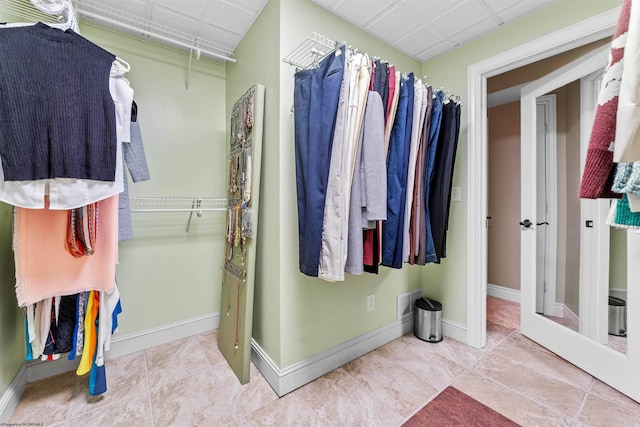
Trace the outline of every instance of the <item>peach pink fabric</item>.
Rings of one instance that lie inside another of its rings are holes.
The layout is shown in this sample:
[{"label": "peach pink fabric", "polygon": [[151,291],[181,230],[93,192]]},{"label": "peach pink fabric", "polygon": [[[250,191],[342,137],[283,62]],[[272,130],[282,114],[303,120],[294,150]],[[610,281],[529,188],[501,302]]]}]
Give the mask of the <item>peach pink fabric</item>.
[{"label": "peach pink fabric", "polygon": [[117,261],[117,230],[118,196],[116,195],[98,202],[98,210],[96,248],[94,255],[75,258],[65,248],[67,224],[67,210],[48,210],[48,202],[43,209],[28,209],[16,207],[14,221],[14,251],[16,271],[16,294],[19,306],[23,307],[56,295],[69,295],[84,291],[95,290],[113,291],[115,283],[115,273]]}]

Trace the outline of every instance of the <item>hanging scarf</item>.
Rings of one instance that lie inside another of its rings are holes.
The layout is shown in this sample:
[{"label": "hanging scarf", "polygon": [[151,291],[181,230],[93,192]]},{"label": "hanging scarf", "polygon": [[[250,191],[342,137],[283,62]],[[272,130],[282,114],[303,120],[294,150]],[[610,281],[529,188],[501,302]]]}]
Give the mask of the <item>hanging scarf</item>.
[{"label": "hanging scarf", "polygon": [[95,250],[96,233],[97,229],[96,227],[98,214],[98,203],[94,203],[68,211],[67,234],[67,239],[66,243],[68,251],[76,258],[93,254]]}]

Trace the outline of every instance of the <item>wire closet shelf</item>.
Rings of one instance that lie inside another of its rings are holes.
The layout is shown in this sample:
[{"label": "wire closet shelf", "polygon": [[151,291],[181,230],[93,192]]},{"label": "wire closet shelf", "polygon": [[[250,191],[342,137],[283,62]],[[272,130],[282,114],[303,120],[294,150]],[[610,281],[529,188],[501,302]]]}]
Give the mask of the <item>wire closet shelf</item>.
[{"label": "wire closet shelf", "polygon": [[[341,42],[328,38],[313,31],[312,35],[306,37],[304,41],[301,43],[286,56],[282,60],[282,61],[299,69],[305,69],[315,67],[326,56],[332,52],[336,51],[343,45],[347,45],[347,42]],[[445,99],[448,99],[461,105],[461,100],[460,96],[445,90],[444,88],[439,88],[444,93]],[[426,81],[426,74],[422,79]],[[375,59],[381,59],[376,56]]]},{"label": "wire closet shelf", "polygon": [[[145,41],[156,44],[194,52],[199,59],[201,54],[214,60],[219,60],[231,62],[237,62],[232,56],[234,50],[206,39],[137,17],[118,9],[104,5],[101,1],[89,0],[73,0],[71,11],[76,15],[83,17],[91,25],[101,26],[105,28],[118,30],[139,37]],[[30,0],[0,0],[0,11],[15,16],[28,22],[42,22],[50,24],[59,24],[63,18],[49,14],[37,9]],[[44,3],[56,4],[63,3],[59,0],[38,0]]]},{"label": "wire closet shelf", "polygon": [[192,197],[182,196],[178,197],[162,196],[135,196],[130,198],[130,202],[131,212],[191,212],[226,211],[227,207],[227,199],[218,197]]},{"label": "wire closet shelf", "polygon": [[185,234],[189,234],[191,224],[194,212],[197,217],[201,217],[203,212],[227,212],[227,199],[216,197],[189,197],[183,196],[179,197],[163,196],[135,196],[130,198],[130,211],[137,213],[176,212],[189,212],[188,220],[186,225]]}]

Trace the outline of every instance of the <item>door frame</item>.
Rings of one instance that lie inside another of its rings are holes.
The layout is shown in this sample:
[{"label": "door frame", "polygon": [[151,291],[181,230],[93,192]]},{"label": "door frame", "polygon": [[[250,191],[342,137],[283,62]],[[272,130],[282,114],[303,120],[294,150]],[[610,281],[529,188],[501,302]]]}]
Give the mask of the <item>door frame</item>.
[{"label": "door frame", "polygon": [[[594,316],[579,316],[579,329],[582,334],[593,339],[602,344],[608,344],[608,328],[602,328],[608,321],[608,307],[597,303],[607,299],[608,295],[590,292],[592,288],[600,290],[596,283],[609,282],[609,263],[610,227],[599,227],[595,229],[588,229],[581,226],[581,239],[584,243],[580,249],[580,284],[585,284],[589,291],[580,292],[580,310],[584,307],[593,307]],[[580,128],[581,138],[580,162],[581,167],[580,172],[582,177],[587,155],[588,146],[595,116],[598,95],[604,73],[603,69],[582,78],[580,82],[581,90],[581,113],[585,120],[581,120]],[[580,199],[580,220],[583,225],[587,220],[591,220],[598,224],[604,224],[608,214],[610,202],[606,199]]]},{"label": "door frame", "polygon": [[467,138],[468,171],[467,182],[469,198],[467,209],[467,344],[480,349],[486,345],[487,248],[487,232],[486,225],[488,186],[487,159],[487,79],[491,77],[612,35],[622,8],[618,7],[515,48],[509,50],[469,66],[467,72],[468,107]]}]

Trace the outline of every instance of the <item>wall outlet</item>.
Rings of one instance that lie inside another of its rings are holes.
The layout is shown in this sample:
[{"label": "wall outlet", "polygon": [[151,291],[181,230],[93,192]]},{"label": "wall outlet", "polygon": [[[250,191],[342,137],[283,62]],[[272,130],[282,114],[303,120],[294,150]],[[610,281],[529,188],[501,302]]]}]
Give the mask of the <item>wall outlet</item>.
[{"label": "wall outlet", "polygon": [[461,201],[461,188],[458,186],[454,186],[453,188],[452,186],[451,197],[451,201],[457,202]]},{"label": "wall outlet", "polygon": [[367,297],[367,312],[370,312],[375,310],[375,294],[369,294]]}]

